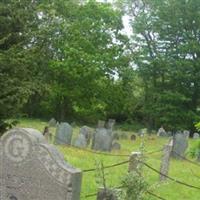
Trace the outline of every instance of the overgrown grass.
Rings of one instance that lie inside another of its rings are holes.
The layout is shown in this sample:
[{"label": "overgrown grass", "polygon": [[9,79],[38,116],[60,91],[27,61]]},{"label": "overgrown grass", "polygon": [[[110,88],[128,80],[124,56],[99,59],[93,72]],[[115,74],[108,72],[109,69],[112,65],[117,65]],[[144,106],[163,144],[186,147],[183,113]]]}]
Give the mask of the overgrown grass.
[{"label": "overgrown grass", "polygon": [[[168,200],[196,200],[200,199],[200,190],[189,188],[185,186],[175,183],[169,180],[163,183],[159,183],[159,175],[144,166],[144,174],[152,192]],[[57,147],[64,155],[67,161],[73,166],[83,170],[97,167],[95,162],[102,161],[105,166],[124,161],[128,159],[128,157],[123,157],[100,155],[95,154],[82,150],[76,149],[72,147],[63,147]],[[200,187],[200,166],[196,166],[183,160],[179,160],[171,159],[170,164],[170,170],[169,174],[170,176],[179,180],[195,186]],[[155,136],[147,137],[143,138],[139,138],[135,141],[125,140],[120,140],[121,147],[122,147],[120,151],[113,151],[112,154],[131,154],[132,151],[138,151],[140,147],[141,142],[143,141],[145,145],[145,150],[149,152],[161,149],[165,143],[169,140],[165,138],[158,138]],[[111,187],[115,187],[119,186],[122,178],[127,172],[128,168],[128,164],[117,167],[110,168],[105,170],[107,179],[107,185]],[[87,173],[83,173],[82,189],[81,194],[81,200],[86,200],[85,195],[96,193],[98,186],[96,182],[96,172],[89,172]],[[38,120],[26,119],[22,119],[18,125],[20,127],[29,127],[37,129],[43,131],[44,126],[48,123]],[[162,155],[162,151],[151,155],[147,155],[144,161],[153,167],[159,170]],[[189,145],[189,149],[195,141],[190,138]],[[74,128],[75,136],[79,131],[79,127]],[[151,200],[156,199],[155,197],[148,196],[147,199]],[[90,197],[89,200],[95,200],[97,197]],[[55,129],[51,129],[52,132],[55,132]],[[128,132],[126,133],[130,134],[133,132]]]}]

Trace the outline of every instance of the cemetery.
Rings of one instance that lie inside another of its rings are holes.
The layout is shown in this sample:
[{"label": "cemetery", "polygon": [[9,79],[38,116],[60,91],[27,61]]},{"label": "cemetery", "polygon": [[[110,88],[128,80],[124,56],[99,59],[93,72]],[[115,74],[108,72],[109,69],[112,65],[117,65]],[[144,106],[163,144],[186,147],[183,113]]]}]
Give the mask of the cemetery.
[{"label": "cemetery", "polygon": [[0,200],[158,200],[200,200],[200,0],[50,0],[46,1],[32,0],[2,0],[0,4]]},{"label": "cemetery", "polygon": [[[147,133],[141,136],[139,132],[134,141],[131,140],[132,133],[127,131],[128,139],[113,140],[115,145],[119,144],[120,148],[113,148],[105,149],[104,146],[98,151],[92,147],[93,143],[92,138],[96,133],[99,128],[99,124],[94,128],[87,126],[72,128],[70,124],[66,123],[62,123],[55,127],[49,128],[53,135],[53,139],[49,140],[42,135],[42,129],[49,123],[42,121],[36,122],[32,120],[24,120],[22,119],[17,128],[12,129],[2,136],[0,144],[1,152],[0,156],[1,162],[0,168],[1,170],[1,199],[11,198],[12,196],[22,200],[29,199],[56,199],[60,200],[67,199],[74,200],[87,199],[100,200],[106,198],[111,200],[120,199],[114,191],[119,187],[124,176],[132,171],[137,172],[142,165],[142,172],[148,184],[148,189],[153,195],[148,194],[143,195],[150,199],[159,199],[160,196],[164,199],[190,199],[193,194],[195,200],[199,198],[198,188],[200,188],[199,181],[199,172],[200,162],[189,155],[189,150],[198,139],[188,138],[186,135],[179,132],[173,137],[165,137],[154,135],[150,137]],[[106,191],[103,190],[104,184],[102,178],[97,176],[101,164],[103,165],[105,176]],[[65,140],[62,142],[57,143],[54,141],[60,141],[57,136],[68,137],[69,133],[71,137],[71,143]],[[85,137],[80,137],[91,133],[91,140],[88,144]],[[69,127],[63,131],[59,132],[61,125],[65,126]],[[111,130],[116,131],[115,125]],[[181,190],[181,193],[177,193],[176,190]],[[103,132],[104,137],[108,137]],[[21,127],[30,127],[28,128],[19,128]],[[159,196],[157,198],[153,194]],[[152,141],[151,137],[155,138]],[[141,145],[144,145],[142,150]],[[175,183],[179,181],[182,183]]]}]

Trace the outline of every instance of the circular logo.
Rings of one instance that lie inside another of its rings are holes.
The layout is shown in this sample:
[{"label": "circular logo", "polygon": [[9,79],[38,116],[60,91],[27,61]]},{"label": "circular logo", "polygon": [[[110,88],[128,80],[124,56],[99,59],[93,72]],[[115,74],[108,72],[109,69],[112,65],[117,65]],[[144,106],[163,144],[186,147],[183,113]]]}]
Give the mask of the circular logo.
[{"label": "circular logo", "polygon": [[8,136],[4,141],[4,149],[5,157],[6,155],[9,159],[10,160],[14,162],[21,162],[25,160],[30,153],[31,151],[31,143],[27,135],[22,132],[15,132],[11,134],[8,134]]}]

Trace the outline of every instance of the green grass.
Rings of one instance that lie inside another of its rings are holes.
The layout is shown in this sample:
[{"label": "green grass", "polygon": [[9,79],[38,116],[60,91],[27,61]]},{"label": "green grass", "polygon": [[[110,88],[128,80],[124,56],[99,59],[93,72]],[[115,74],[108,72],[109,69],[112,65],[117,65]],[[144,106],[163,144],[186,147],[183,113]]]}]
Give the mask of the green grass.
[{"label": "green grass", "polygon": [[[152,192],[168,200],[200,200],[200,191],[196,189],[189,188],[183,185],[178,184],[171,181],[170,180],[163,183],[159,183],[159,175],[144,166],[143,168],[145,177],[149,185]],[[57,146],[58,150],[63,153],[67,161],[73,166],[83,170],[92,168],[96,168],[96,162],[102,161],[104,165],[109,165],[127,160],[129,158],[123,157],[118,157],[94,154],[83,150],[76,149],[72,147],[65,147]],[[200,166],[196,166],[186,161],[180,160],[171,159],[170,164],[170,169],[169,176],[170,176],[179,180],[195,186],[200,187]],[[127,173],[128,168],[128,164],[120,166],[105,170],[106,173],[107,183],[108,186],[115,187],[120,185],[121,178]],[[83,173],[82,187],[81,196],[81,200],[85,199],[85,195],[96,193],[98,186],[96,182],[96,172],[89,172],[87,173]],[[113,151],[112,154],[131,154],[132,151],[138,151],[141,143],[143,139],[138,138],[135,142],[128,140],[120,140],[121,147],[122,147],[120,151]],[[145,150],[148,152],[154,151],[160,149],[167,143],[168,139],[164,138],[156,138],[155,136],[150,138],[145,136],[144,140],[145,146]],[[37,129],[43,131],[44,126],[48,123],[38,120],[25,119],[21,119],[18,125],[20,127],[28,127]],[[154,154],[149,155],[145,158],[145,162],[146,162],[153,167],[159,170],[162,155],[162,151]],[[194,141],[190,138],[189,145],[189,149],[193,145]],[[74,128],[75,135],[77,135],[79,131],[78,127]],[[148,196],[147,199],[151,200],[156,199],[155,197]],[[88,199],[93,200],[97,199],[95,197],[86,198]],[[51,129],[52,132],[55,132],[55,129]],[[130,132],[127,133],[131,134]]]}]

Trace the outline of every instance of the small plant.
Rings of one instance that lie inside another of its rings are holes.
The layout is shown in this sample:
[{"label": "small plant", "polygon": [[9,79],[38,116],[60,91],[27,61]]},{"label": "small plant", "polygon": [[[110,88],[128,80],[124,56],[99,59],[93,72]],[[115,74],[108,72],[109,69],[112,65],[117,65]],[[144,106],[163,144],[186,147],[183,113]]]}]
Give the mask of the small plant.
[{"label": "small plant", "polygon": [[14,120],[10,122],[5,121],[1,120],[0,121],[0,137],[8,130],[12,128],[17,125],[18,121]]},{"label": "small plant", "polygon": [[119,197],[120,199],[121,200],[144,200],[146,199],[145,194],[147,190],[148,186],[144,178],[137,173],[133,171],[129,173],[122,179],[122,192]]},{"label": "small plant", "polygon": [[197,140],[195,144],[190,148],[189,153],[191,157],[196,158],[200,161],[200,140]]}]

